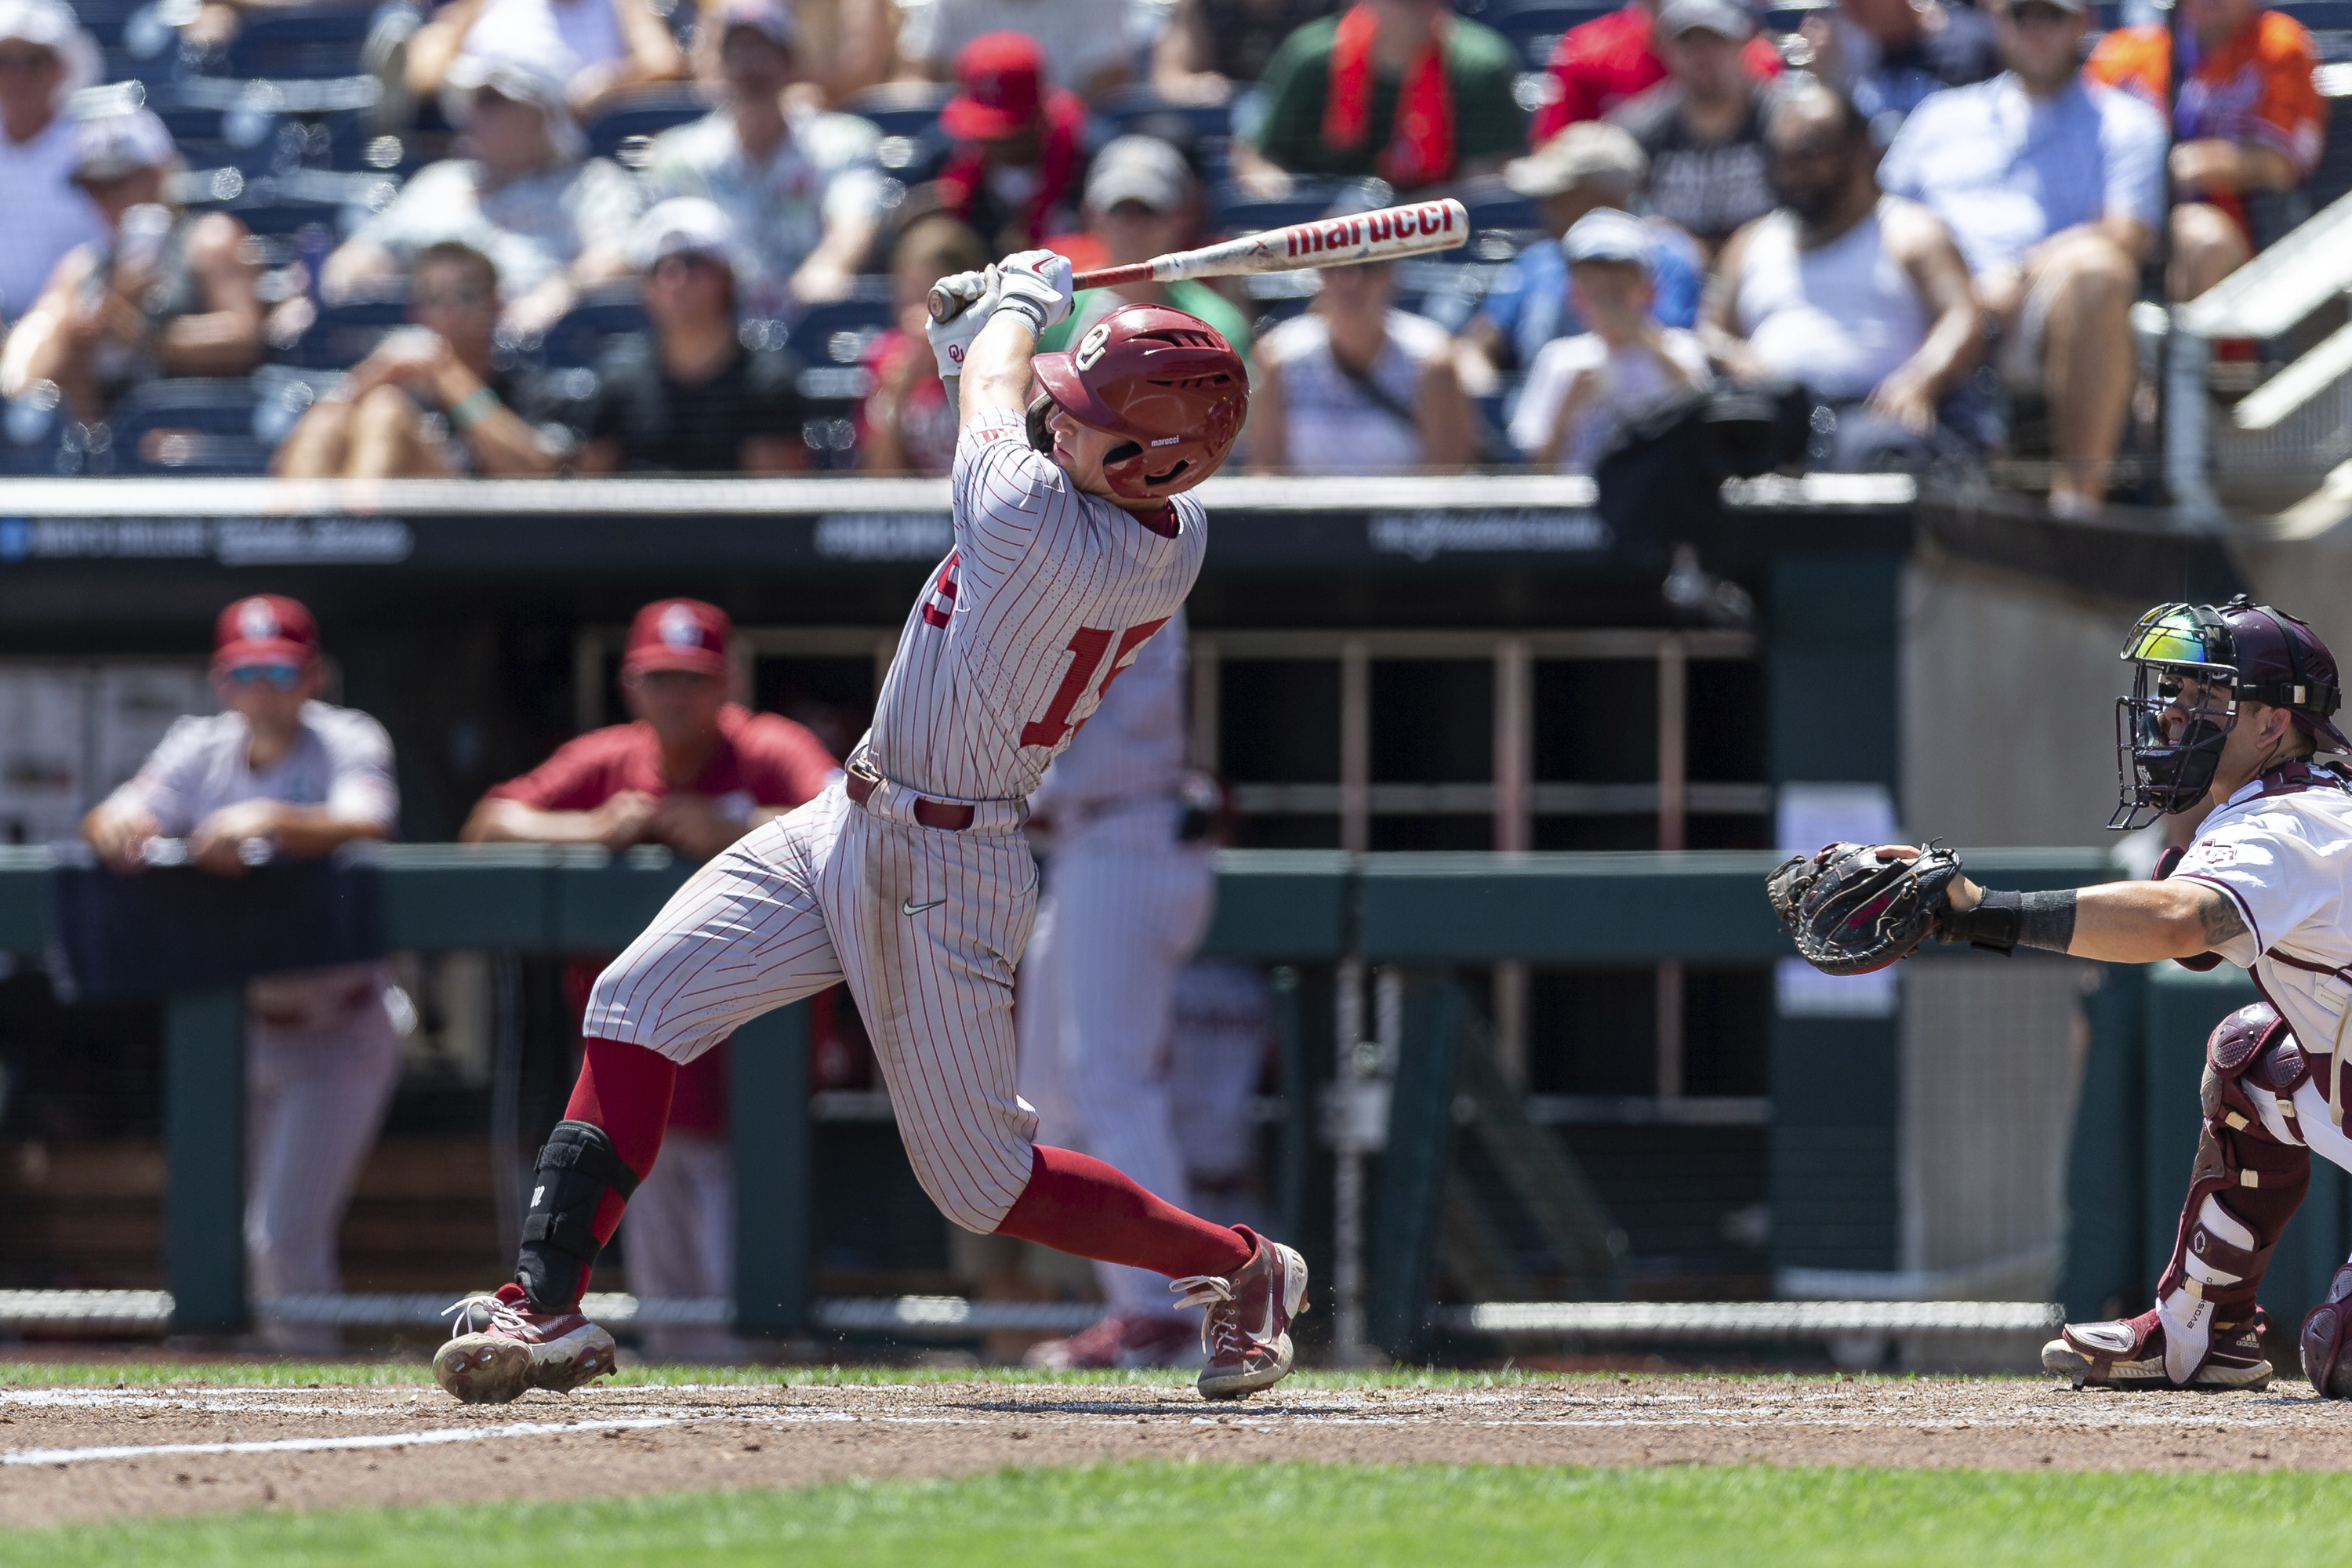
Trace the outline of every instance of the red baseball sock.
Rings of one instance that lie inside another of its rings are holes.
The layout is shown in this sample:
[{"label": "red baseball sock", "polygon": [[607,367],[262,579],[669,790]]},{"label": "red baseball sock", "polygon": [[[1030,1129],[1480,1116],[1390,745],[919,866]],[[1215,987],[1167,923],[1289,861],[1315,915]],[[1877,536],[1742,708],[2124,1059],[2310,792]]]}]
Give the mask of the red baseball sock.
[{"label": "red baseball sock", "polygon": [[[653,1167],[667,1126],[678,1066],[656,1051],[633,1044],[590,1037],[583,1039],[583,1062],[564,1117],[594,1125],[605,1132],[620,1160],[642,1180]],[[601,1197],[591,1227],[599,1243],[611,1241],[626,1203],[617,1192],[608,1191]],[[578,1289],[585,1291],[585,1269]]]},{"label": "red baseball sock", "polygon": [[1032,1240],[1076,1256],[1155,1270],[1173,1278],[1198,1275],[1230,1276],[1246,1265],[1254,1252],[1254,1242],[1232,1227],[1215,1225],[1167,1204],[1108,1164],[1069,1150],[1034,1145],[1032,1177],[1023,1194],[997,1228],[999,1234]]}]

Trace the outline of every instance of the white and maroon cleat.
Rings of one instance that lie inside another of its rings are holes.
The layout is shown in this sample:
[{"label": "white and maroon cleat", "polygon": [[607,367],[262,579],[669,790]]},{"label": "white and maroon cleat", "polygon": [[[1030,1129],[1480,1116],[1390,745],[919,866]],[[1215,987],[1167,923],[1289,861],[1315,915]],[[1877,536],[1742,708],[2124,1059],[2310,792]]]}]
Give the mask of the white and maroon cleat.
[{"label": "white and maroon cleat", "polygon": [[1201,1364],[1195,1325],[1190,1319],[1173,1314],[1113,1312],[1071,1337],[1034,1345],[1024,1357],[1025,1366],[1058,1371],[1147,1369]]},{"label": "white and maroon cleat", "polygon": [[1290,1247],[1253,1235],[1255,1249],[1247,1264],[1232,1277],[1195,1276],[1171,1280],[1171,1289],[1182,1293],[1178,1306],[1205,1305],[1208,1309],[1201,1334],[1208,1359],[1196,1382],[1204,1398],[1220,1399],[1244,1396],[1276,1384],[1293,1369],[1293,1348],[1287,1327],[1307,1310],[1307,1270],[1299,1254]]},{"label": "white and maroon cleat", "polygon": [[452,1337],[436,1353],[432,1366],[438,1384],[461,1402],[504,1404],[534,1388],[563,1393],[615,1368],[615,1344],[611,1335],[575,1309],[559,1313],[541,1312],[530,1306],[520,1284],[508,1283],[494,1293],[479,1293],[464,1298],[443,1314],[457,1316]]},{"label": "white and maroon cleat", "polygon": [[[2066,1324],[2060,1337],[2043,1347],[2044,1370],[2067,1377],[2075,1388],[2093,1387],[2128,1390],[2161,1390],[2174,1387],[2167,1368],[2165,1331],[2158,1311],[2154,1308],[2134,1319]],[[2257,1308],[2257,1317],[2218,1334],[2205,1361],[2189,1378],[2187,1388],[2258,1390],[2270,1383],[2274,1371],[2263,1353],[2261,1336],[2266,1321]]]}]

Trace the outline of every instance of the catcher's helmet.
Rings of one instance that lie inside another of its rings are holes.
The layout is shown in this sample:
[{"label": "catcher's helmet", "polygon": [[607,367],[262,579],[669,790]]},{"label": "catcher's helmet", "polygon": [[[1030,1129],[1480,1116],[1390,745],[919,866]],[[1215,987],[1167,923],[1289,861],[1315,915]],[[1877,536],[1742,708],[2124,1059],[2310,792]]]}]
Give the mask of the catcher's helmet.
[{"label": "catcher's helmet", "polygon": [[[2192,810],[2210,790],[2227,734],[2233,728],[2241,702],[2251,700],[2287,710],[2294,725],[2313,737],[2320,752],[2352,752],[2352,744],[2331,721],[2341,701],[2337,666],[2329,648],[2304,622],[2242,595],[2222,605],[2170,604],[2153,608],[2137,624],[2120,657],[2135,666],[2133,692],[2117,700],[2117,721],[2121,799],[2110,827],[2138,827],[2160,816]],[[2179,709],[2172,730],[2166,718]]]},{"label": "catcher's helmet", "polygon": [[1242,428],[1247,407],[1247,368],[1228,342],[1205,321],[1181,310],[1152,304],[1129,304],[1114,310],[1087,331],[1071,351],[1041,354],[1033,361],[1033,371],[1051,399],[1080,423],[1127,438],[1105,458],[1105,477],[1116,496],[1137,500],[1161,499],[1189,489],[1213,473],[1227,457]]}]

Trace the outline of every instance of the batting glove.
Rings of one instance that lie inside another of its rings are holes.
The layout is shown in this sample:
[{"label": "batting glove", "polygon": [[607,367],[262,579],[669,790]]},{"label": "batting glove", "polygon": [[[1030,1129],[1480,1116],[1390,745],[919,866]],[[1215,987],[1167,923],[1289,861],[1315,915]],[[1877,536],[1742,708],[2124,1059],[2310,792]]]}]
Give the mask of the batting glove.
[{"label": "batting glove", "polygon": [[1071,265],[1066,258],[1047,250],[1038,249],[1015,253],[990,269],[1000,293],[999,309],[1015,310],[1028,318],[1036,332],[1066,318],[1071,312],[1074,296]]},{"label": "batting glove", "polygon": [[951,382],[961,374],[969,347],[998,303],[989,273],[968,271],[940,279],[934,287],[964,302],[963,309],[945,321],[931,321],[927,323],[927,335],[934,354],[938,374],[943,381]]}]

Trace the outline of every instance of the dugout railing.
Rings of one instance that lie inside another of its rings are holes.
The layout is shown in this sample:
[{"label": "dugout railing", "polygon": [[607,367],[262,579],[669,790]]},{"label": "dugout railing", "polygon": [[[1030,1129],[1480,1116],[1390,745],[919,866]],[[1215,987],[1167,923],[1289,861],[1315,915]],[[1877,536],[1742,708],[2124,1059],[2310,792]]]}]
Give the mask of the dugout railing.
[{"label": "dugout railing", "polygon": [[[1433,1334],[1686,1340],[1818,1339],[1830,1333],[2038,1329],[2049,1314],[2038,1304],[1946,1303],[1940,1312],[1905,1303],[1749,1303],[1709,1318],[1685,1304],[1515,1302],[1433,1309],[1431,1291],[1450,1142],[1478,1116],[1466,1063],[1484,1027],[1454,969],[1487,963],[1769,963],[1789,953],[1761,892],[1771,852],[1349,854],[1333,851],[1221,851],[1212,950],[1276,965],[1284,1078],[1273,1198],[1286,1218],[1324,1212],[1341,1357],[1372,1344],[1399,1356],[1425,1351]],[[688,872],[664,850],[605,851],[556,847],[412,845],[377,847],[350,885],[378,900],[383,942],[391,951],[502,950],[549,954],[613,952],[628,943]],[[163,1000],[164,1292],[58,1314],[93,1326],[145,1323],[194,1335],[236,1333],[251,1322],[243,1245],[243,1001],[229,985]],[[731,1056],[738,1239],[733,1326],[743,1335],[953,1330],[971,1318],[952,1303],[877,1305],[812,1300],[811,1132],[805,1008],[794,1005],[747,1024]],[[0,849],[0,951],[36,957],[52,946],[52,849]],[[2070,886],[2112,874],[2094,851],[2042,849],[1973,853],[1970,868],[2026,889]],[[1772,1023],[1775,1093],[1808,1059],[1801,1019]],[[1775,1116],[1773,1161],[1801,1167],[1814,1133],[1803,1116]],[[1572,1180],[1533,1142],[1521,1139],[1525,1179],[1539,1187]],[[17,1327],[44,1321],[37,1301],[0,1302]],[[1816,1104],[1836,1099],[1835,1084],[1795,1084],[1793,1098]],[[1604,1262],[1596,1262],[1581,1293],[1613,1295]],[[1303,1007],[1299,974],[1325,989]],[[1573,1212],[1554,1227],[1575,1246]]]}]

